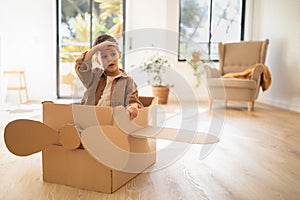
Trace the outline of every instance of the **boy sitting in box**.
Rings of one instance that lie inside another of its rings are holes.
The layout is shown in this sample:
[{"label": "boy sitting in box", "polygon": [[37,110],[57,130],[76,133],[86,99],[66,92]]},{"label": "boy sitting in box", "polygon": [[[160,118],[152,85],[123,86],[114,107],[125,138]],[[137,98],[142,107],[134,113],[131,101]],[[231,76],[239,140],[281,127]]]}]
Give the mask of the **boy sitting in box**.
[{"label": "boy sitting in box", "polygon": [[[86,91],[82,99],[81,104],[88,105],[107,106],[111,106],[113,107],[123,105],[129,113],[131,120],[137,117],[139,108],[143,107],[142,103],[139,101],[137,87],[132,77],[127,76],[123,69],[119,69],[119,60],[121,57],[121,52],[118,47],[117,40],[109,35],[105,34],[99,36],[95,41],[92,48],[81,55],[76,61],[75,69],[78,76],[87,90]],[[103,69],[99,68],[92,68],[92,58],[95,53],[97,56],[97,62],[102,65]]]}]

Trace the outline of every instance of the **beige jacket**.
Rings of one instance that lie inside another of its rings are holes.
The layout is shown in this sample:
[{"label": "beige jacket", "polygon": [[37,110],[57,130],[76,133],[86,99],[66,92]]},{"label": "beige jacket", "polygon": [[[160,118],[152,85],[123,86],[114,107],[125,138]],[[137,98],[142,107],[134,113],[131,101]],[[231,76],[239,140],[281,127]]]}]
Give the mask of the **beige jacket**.
[{"label": "beige jacket", "polygon": [[[106,75],[103,69],[97,68],[92,69],[92,65],[91,60],[84,61],[84,59],[86,52],[79,57],[76,61],[75,69],[78,76],[87,90],[86,91],[82,99],[81,104],[88,105],[97,105],[97,104],[103,93],[104,89],[106,85]],[[126,73],[122,70],[123,74],[114,80],[112,84],[111,93],[111,106],[118,106],[122,105],[126,107],[130,105],[139,108],[143,107],[143,104],[139,101],[138,97],[138,93],[136,84],[132,78],[132,77],[126,75]]]}]

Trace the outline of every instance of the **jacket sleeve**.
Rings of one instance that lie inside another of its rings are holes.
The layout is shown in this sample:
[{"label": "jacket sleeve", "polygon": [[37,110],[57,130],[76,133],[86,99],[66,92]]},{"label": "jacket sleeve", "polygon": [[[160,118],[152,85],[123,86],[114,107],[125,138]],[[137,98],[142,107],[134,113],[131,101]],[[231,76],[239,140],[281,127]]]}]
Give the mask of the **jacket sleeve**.
[{"label": "jacket sleeve", "polygon": [[79,78],[85,87],[88,88],[92,85],[94,78],[95,74],[93,73],[92,72],[92,62],[89,58],[89,60],[84,60],[87,52],[85,52],[78,58],[77,58],[75,66],[75,70]]},{"label": "jacket sleeve", "polygon": [[138,93],[137,86],[133,79],[130,77],[128,80],[126,90],[126,107],[131,106],[133,106],[139,109],[140,108],[144,107],[142,103],[141,102],[138,97]]}]

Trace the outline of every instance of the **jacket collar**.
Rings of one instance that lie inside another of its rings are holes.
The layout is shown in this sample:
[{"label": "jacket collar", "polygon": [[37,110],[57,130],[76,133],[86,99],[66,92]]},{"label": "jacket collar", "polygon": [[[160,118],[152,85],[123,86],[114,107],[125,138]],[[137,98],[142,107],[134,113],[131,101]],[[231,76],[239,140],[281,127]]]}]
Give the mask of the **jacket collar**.
[{"label": "jacket collar", "polygon": [[[125,71],[126,70],[124,70],[120,68],[118,69],[122,72],[120,76],[121,77],[128,77],[128,76]],[[100,76],[107,76],[105,71],[102,72],[104,73]]]}]

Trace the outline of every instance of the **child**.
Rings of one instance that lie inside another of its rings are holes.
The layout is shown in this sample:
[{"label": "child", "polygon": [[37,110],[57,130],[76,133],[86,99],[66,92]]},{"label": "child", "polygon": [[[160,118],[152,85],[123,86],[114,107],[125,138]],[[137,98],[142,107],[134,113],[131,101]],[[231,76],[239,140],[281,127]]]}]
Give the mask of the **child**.
[{"label": "child", "polygon": [[[123,70],[119,68],[119,60],[121,57],[121,52],[118,47],[116,39],[109,35],[105,34],[99,36],[95,41],[92,48],[81,55],[76,61],[75,69],[78,76],[87,89],[82,99],[81,104],[87,105],[110,106],[118,106],[122,105],[126,108],[130,115],[131,120],[135,118],[138,114],[138,109],[144,106],[142,104],[138,98],[138,93],[136,84],[132,78],[126,75],[127,74]],[[102,65],[103,69],[99,68],[92,68],[92,59],[93,55],[97,55],[97,62]]]}]

